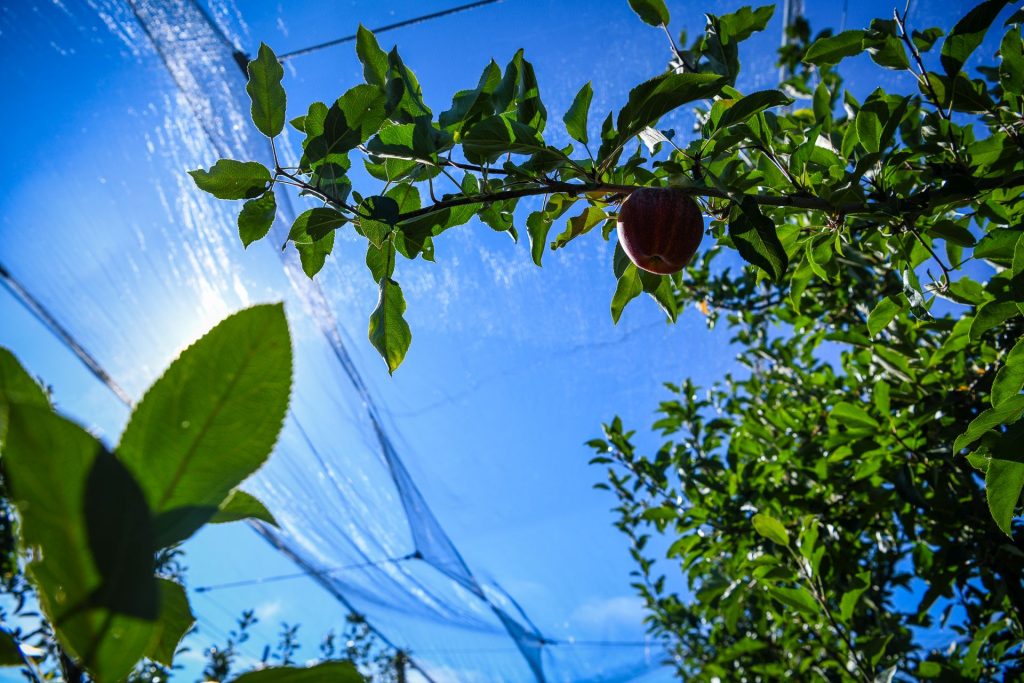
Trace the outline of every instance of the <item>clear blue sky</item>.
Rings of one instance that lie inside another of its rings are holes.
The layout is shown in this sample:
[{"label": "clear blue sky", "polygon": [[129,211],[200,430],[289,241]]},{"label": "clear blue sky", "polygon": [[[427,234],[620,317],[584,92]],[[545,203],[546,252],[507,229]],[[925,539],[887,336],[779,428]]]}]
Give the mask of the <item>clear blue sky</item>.
[{"label": "clear blue sky", "polygon": [[[244,252],[233,233],[233,209],[198,193],[183,172],[217,159],[187,105],[123,2],[100,0],[94,9],[39,2],[10,5],[0,15],[0,52],[13,96],[0,113],[7,135],[0,202],[0,258],[133,396],[137,396],[182,347],[226,314],[247,303],[287,298],[298,358],[293,408],[330,465],[324,470],[307,454],[293,425],[254,488],[285,523],[288,534],[327,566],[349,565],[358,555],[342,536],[368,540],[363,554],[375,560],[410,547],[402,511],[344,378],[286,282],[272,244],[261,243]],[[611,527],[611,496],[590,487],[603,477],[583,443],[616,413],[639,430],[650,424],[664,381],[712,383],[734,367],[726,330],[707,331],[701,313],[688,310],[673,327],[649,300],[634,302],[616,327],[609,316],[612,246],[593,234],[533,267],[526,247],[476,222],[446,234],[437,244],[437,264],[400,262],[396,277],[404,287],[415,341],[404,366],[390,379],[366,339],[366,318],[377,298],[355,236],[342,234],[321,280],[355,363],[382,409],[404,463],[437,518],[478,579],[500,583],[545,636],[556,639],[642,641],[641,606],[629,587],[627,544]],[[662,71],[668,54],[663,35],[634,18],[625,1],[506,0],[499,4],[381,35],[385,48],[397,43],[435,111],[445,110],[454,91],[474,85],[489,57],[503,65],[520,46],[536,68],[549,114],[549,143],[565,144],[559,119],[584,81],[595,84],[591,124],[622,104],[630,87]],[[263,40],[282,53],[352,33],[359,21],[371,28],[459,4],[450,1],[234,3],[217,0],[206,5],[218,24],[250,53]],[[302,623],[303,656],[314,656],[320,635],[343,622],[342,607],[311,580],[294,580],[193,595],[202,631],[190,641],[189,680],[201,648],[228,630],[239,610],[254,606],[261,620],[245,653],[257,657],[264,643],[274,644],[280,622]],[[491,664],[498,661],[513,681],[526,673],[510,639],[483,629],[450,629],[388,606],[389,589],[370,575],[350,580],[353,594],[385,632],[408,639],[414,654],[466,679],[495,680]],[[6,293],[0,293],[0,340],[54,388],[58,406],[113,442],[128,413],[62,346]],[[191,587],[295,572],[295,567],[245,526],[205,530],[186,546]],[[348,44],[290,60],[286,69],[290,118],[314,100],[330,101],[362,78],[353,47]],[[772,85],[780,15],[767,32],[744,47],[742,90]],[[579,649],[576,661],[545,663],[568,675],[644,662],[644,648]],[[672,1],[673,30],[702,31],[704,11],[723,13],[742,3]],[[971,3],[916,3],[910,19],[918,28],[947,24]],[[910,80],[894,73],[857,81],[862,63],[853,62],[851,87],[862,95],[875,87],[908,88]],[[860,27],[892,11],[889,3],[851,2],[846,27]],[[838,25],[843,3],[806,3],[813,28]],[[667,116],[660,125],[688,136],[692,118],[684,110]],[[360,175],[356,189],[371,195],[378,186]],[[225,74],[223,87],[239,88],[235,74]]]}]

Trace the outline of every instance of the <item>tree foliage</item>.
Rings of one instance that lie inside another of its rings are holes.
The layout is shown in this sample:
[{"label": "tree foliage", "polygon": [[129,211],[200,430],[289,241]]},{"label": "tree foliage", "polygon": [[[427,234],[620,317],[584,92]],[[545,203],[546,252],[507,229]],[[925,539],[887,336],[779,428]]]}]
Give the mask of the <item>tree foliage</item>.
[{"label": "tree foliage", "polygon": [[[248,199],[239,222],[245,244],[270,229],[271,213],[263,204],[278,185],[295,186],[318,203],[296,220],[289,234],[310,277],[324,265],[337,230],[351,228],[366,240],[366,264],[381,293],[370,323],[370,339],[394,372],[412,342],[396,272],[397,258],[433,260],[435,239],[473,218],[516,239],[524,222],[534,260],[591,232],[609,239],[619,204],[637,187],[677,187],[700,199],[714,242],[680,275],[647,276],[616,249],[613,319],[639,294],[648,293],[672,320],[693,303],[714,323],[724,314],[745,369],[702,391],[685,381],[661,407],[656,428],[669,440],[655,456],[641,457],[618,419],[594,443],[619,502],[619,528],[632,538],[638,589],[647,601],[651,628],[667,639],[683,677],[758,680],[816,676],[832,680],[890,680],[895,676],[961,680],[1021,671],[1024,559],[1018,516],[1024,471],[1020,450],[1024,408],[1024,224],[1024,47],[1020,9],[1003,20],[1006,0],[983,1],[949,29],[909,27],[906,12],[875,20],[866,28],[812,35],[806,21],[794,21],[779,55],[784,77],[777,88],[745,93],[736,89],[741,42],[768,26],[771,6],[708,17],[704,32],[682,48],[671,38],[668,9],[662,0],[629,1],[641,19],[669,37],[668,70],[634,87],[619,110],[591,118],[592,84],[583,85],[562,121],[575,144],[560,149],[545,142],[547,115],[533,68],[520,50],[503,68],[491,60],[476,85],[454,94],[450,109],[435,115],[397,50],[383,51],[372,33],[360,28],[356,47],[366,78],[331,104],[315,103],[290,123],[305,136],[298,168],[226,161],[193,173],[198,186],[221,198]],[[860,54],[880,69],[910,74],[917,86],[913,92],[872,91],[861,100],[844,87],[839,68]],[[282,117],[284,105],[262,47],[249,89],[257,125],[274,140],[263,121]],[[661,116],[690,103],[697,107],[696,133],[686,142],[656,127]],[[651,536],[667,539],[667,557],[682,569],[688,599],[671,576],[655,572]],[[361,195],[348,178],[353,152],[385,187],[376,195]],[[931,652],[914,632],[939,623],[957,631],[956,647]],[[967,70],[992,27],[1001,32],[998,53]],[[521,199],[545,197],[523,220]],[[737,271],[733,253],[751,266]]]},{"label": "tree foliage", "polygon": [[[734,107],[717,100],[705,112],[700,136],[686,151],[740,145],[746,150],[704,165],[729,188],[744,187],[746,194],[727,214],[712,215],[711,229],[719,238],[674,290],[676,308],[695,304],[727,324],[742,368],[704,389],[689,381],[670,385],[652,429],[664,444],[650,456],[637,451],[637,437],[616,417],[592,443],[616,501],[617,527],[630,539],[636,588],[647,606],[649,627],[668,645],[674,666],[684,680],[1017,680],[1024,672],[1024,542],[1019,515],[1022,483],[1024,310],[1021,174],[1024,169],[1020,12],[997,24],[1006,3],[989,1],[976,7],[950,29],[912,30],[901,13],[860,30],[815,35],[799,21],[781,52],[781,65],[789,75],[779,88],[811,106],[758,114],[723,133],[721,123]],[[736,218],[751,194],[783,189],[803,202],[825,200],[842,211],[759,207],[774,225],[775,247],[757,247],[784,265],[780,279],[731,271],[726,256],[730,243],[764,272],[771,268],[744,253],[735,233]],[[859,103],[844,89],[835,65],[865,51],[877,66],[914,73],[920,92],[895,95],[878,90]],[[976,78],[963,70],[988,29],[1001,27],[998,56],[981,59]],[[705,48],[720,19],[709,19],[708,33],[682,58],[718,70]]]}]

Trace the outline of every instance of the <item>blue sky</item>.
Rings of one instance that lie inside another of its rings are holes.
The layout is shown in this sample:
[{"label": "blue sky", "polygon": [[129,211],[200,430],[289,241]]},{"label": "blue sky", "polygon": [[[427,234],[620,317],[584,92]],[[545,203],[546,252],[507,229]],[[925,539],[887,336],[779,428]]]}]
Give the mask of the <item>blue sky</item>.
[{"label": "blue sky", "polygon": [[[626,542],[611,527],[610,496],[590,487],[603,477],[583,443],[616,413],[639,430],[650,424],[665,381],[711,383],[734,367],[726,330],[708,331],[701,313],[691,310],[670,326],[651,300],[634,301],[616,327],[607,311],[614,287],[610,245],[593,234],[533,267],[526,247],[476,222],[447,233],[437,244],[437,264],[401,263],[396,276],[405,289],[414,341],[405,365],[390,379],[366,339],[366,319],[377,298],[354,235],[342,233],[327,268],[319,278],[352,357],[381,409],[404,463],[440,523],[478,579],[497,582],[519,603],[545,636],[560,639],[642,641],[642,611],[630,588]],[[122,2],[102,0],[90,8],[38,2],[6,7],[0,17],[0,52],[18,96],[0,114],[9,135],[0,203],[0,260],[73,332],[130,394],[137,397],[179,350],[230,311],[257,301],[286,299],[298,356],[293,407],[331,465],[319,472],[292,427],[255,486],[295,540],[329,567],[350,564],[354,553],[336,539],[355,523],[377,551],[409,549],[402,513],[350,389],[283,274],[273,245],[261,242],[244,252],[233,233],[233,209],[196,192],[184,171],[215,161],[196,118]],[[549,114],[549,143],[566,144],[560,117],[583,82],[594,82],[592,125],[623,103],[630,87],[662,71],[668,54],[663,35],[633,17],[625,1],[506,0],[497,5],[380,35],[386,49],[396,42],[436,112],[446,109],[455,90],[472,86],[491,56],[503,65],[520,46],[535,66]],[[241,3],[219,0],[205,6],[230,37],[251,53],[262,40],[282,53],[352,33],[359,21],[372,28],[458,3],[399,1],[388,3],[324,2]],[[302,623],[303,656],[313,656],[321,633],[343,622],[341,605],[310,580],[293,580],[193,595],[202,631],[190,644],[197,650],[227,630],[240,610],[252,606],[260,617],[248,655],[275,641],[280,622]],[[0,295],[0,340],[53,387],[59,407],[113,442],[128,411],[4,291]],[[415,653],[465,677],[497,660],[522,663],[509,638],[446,627],[390,608],[368,594],[370,576],[351,585],[385,632],[408,637]],[[245,526],[206,529],[186,546],[191,587],[292,573],[296,567]],[[290,118],[315,99],[330,101],[362,78],[350,43],[289,61],[286,70]],[[768,31],[745,46],[740,89],[753,90],[772,85],[781,18],[777,15]],[[741,2],[670,2],[674,30],[702,31],[704,11],[724,13]],[[860,97],[877,86],[906,90],[910,78],[874,69],[864,78],[865,57],[850,63],[851,87]],[[948,24],[971,3],[915,3],[910,22],[919,28]],[[610,669],[645,658],[644,649],[601,649],[579,654]],[[856,28],[892,11],[888,3],[852,2],[845,25]],[[838,25],[843,3],[806,3],[814,29]],[[689,135],[691,116],[684,109],[667,116],[660,125]],[[228,136],[258,146],[227,112],[219,112]],[[379,186],[357,173],[357,189],[367,194]],[[236,74],[225,74],[218,87],[239,90]],[[578,661],[564,665],[568,673],[588,668]]]}]

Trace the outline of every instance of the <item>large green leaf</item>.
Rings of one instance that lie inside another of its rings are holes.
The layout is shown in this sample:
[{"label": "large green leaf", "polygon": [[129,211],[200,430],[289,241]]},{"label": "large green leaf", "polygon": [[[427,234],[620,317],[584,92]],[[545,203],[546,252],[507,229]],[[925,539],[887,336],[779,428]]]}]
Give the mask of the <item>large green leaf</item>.
[{"label": "large green leaf", "polygon": [[995,521],[1001,530],[1012,538],[1012,520],[1024,486],[1024,462],[993,459],[989,461],[985,477],[986,485],[986,496],[990,511]]},{"label": "large green leaf", "polygon": [[723,130],[743,122],[755,114],[771,107],[787,105],[793,101],[779,90],[765,90],[752,93],[743,97],[730,106],[722,115],[717,124],[717,130]]},{"label": "large green leaf", "polygon": [[49,401],[41,386],[36,382],[22,366],[14,355],[6,348],[0,346],[0,448],[2,448],[5,431],[7,405],[12,404],[21,404],[40,407],[49,407]]},{"label": "large green leaf", "polygon": [[1018,395],[1024,387],[1024,338],[1017,341],[1013,347],[1007,354],[993,382],[990,394],[990,399],[993,406],[997,406]]},{"label": "large green leaf", "polygon": [[13,404],[8,406],[8,426],[3,456],[12,501],[20,514],[23,549],[31,558],[26,572],[36,587],[43,612],[56,631],[60,643],[98,682],[121,680],[146,651],[160,607],[153,561],[154,541],[150,514],[138,485],[120,463],[95,438],[76,425],[54,414],[46,407]]},{"label": "large green leaf", "polygon": [[899,297],[893,296],[888,296],[878,302],[868,315],[867,326],[870,335],[873,337],[877,336],[896,316],[903,307],[902,301]]},{"label": "large green leaf", "polygon": [[379,282],[379,297],[377,305],[370,317],[368,335],[370,341],[387,364],[389,374],[393,374],[403,361],[411,342],[411,331],[403,316],[407,306],[399,283],[389,277],[383,277]]},{"label": "large green leaf", "polygon": [[256,127],[265,135],[272,138],[281,133],[285,122],[286,108],[286,93],[281,83],[284,75],[284,70],[273,51],[265,44],[261,43],[257,58],[249,62],[247,70],[248,74],[247,92],[251,99],[251,116]]},{"label": "large green leaf", "polygon": [[494,161],[500,156],[509,152],[520,154],[538,154],[549,155],[559,159],[564,159],[564,155],[554,149],[547,147],[537,131],[519,122],[511,113],[486,118],[467,130],[462,141],[464,154],[470,161],[482,163]]},{"label": "large green leaf", "polygon": [[767,217],[762,214],[755,200],[748,195],[738,203],[734,203],[728,228],[729,235],[740,254],[744,259],[763,270],[776,281],[780,281],[788,266],[788,258],[777,233],[774,223]]},{"label": "large green leaf", "polygon": [[1001,434],[992,445],[985,477],[986,499],[994,520],[1001,530],[1012,538],[1012,521],[1024,487],[1024,453],[1021,449],[1021,444],[1024,440],[1024,423],[1018,422]]},{"label": "large green leaf", "polygon": [[958,73],[970,55],[981,43],[989,27],[999,13],[1007,5],[1008,0],[987,0],[974,7],[963,17],[959,20],[947,37],[943,44],[941,51],[941,60],[947,75],[952,76]]},{"label": "large green leaf", "polygon": [[835,35],[820,38],[811,44],[804,56],[802,61],[821,66],[838,64],[842,59],[859,54],[863,51],[862,45],[865,34],[864,30],[847,30]]},{"label": "large green leaf", "polygon": [[620,144],[635,136],[646,127],[655,124],[660,117],[677,108],[690,102],[711,97],[719,93],[726,82],[725,78],[714,74],[698,73],[666,73],[642,83],[631,90],[626,104],[620,111],[617,119],[618,139]]},{"label": "large green leaf", "polygon": [[258,305],[228,317],[182,353],[147,392],[134,411],[116,452],[139,482],[156,517],[159,547],[182,541],[212,517],[229,493],[266,461],[278,436],[288,404],[292,363],[290,340],[282,305]]},{"label": "large green leaf", "polygon": [[360,674],[353,663],[345,661],[329,661],[308,668],[288,667],[272,667],[244,674],[236,678],[232,683],[364,683],[365,679]]},{"label": "large green leaf", "polygon": [[270,171],[259,162],[244,162],[228,159],[220,159],[207,171],[199,169],[188,172],[198,187],[219,199],[232,200],[256,198],[266,191],[271,179]]},{"label": "large green leaf", "polygon": [[172,666],[174,657],[179,643],[195,622],[184,587],[173,581],[166,579],[159,579],[161,598],[160,616],[146,654],[148,658],[168,667]]},{"label": "large green leaf", "polygon": [[986,432],[1003,424],[1010,424],[1019,419],[1024,411],[1024,395],[1016,395],[1000,402],[998,406],[987,409],[973,419],[964,433],[955,439],[953,448],[954,453],[958,453],[963,449],[971,445]]},{"label": "large green leaf", "polygon": [[210,520],[213,524],[234,522],[249,519],[256,519],[277,527],[276,520],[261,501],[254,496],[240,489],[236,489],[229,496]]},{"label": "large green leaf", "polygon": [[364,81],[368,84],[383,88],[387,80],[388,62],[387,55],[381,48],[374,34],[360,23],[356,36],[356,53],[363,66]]},{"label": "large green leaf", "polygon": [[307,137],[304,148],[303,164],[314,170],[324,163],[337,164],[344,168],[349,163],[347,153],[371,138],[380,128],[386,119],[386,97],[384,91],[375,85],[361,84],[351,88],[326,110],[311,107],[306,120]]},{"label": "large green leaf", "polygon": [[670,14],[663,0],[629,0],[629,5],[640,18],[646,23],[653,26],[667,25],[670,20]]}]

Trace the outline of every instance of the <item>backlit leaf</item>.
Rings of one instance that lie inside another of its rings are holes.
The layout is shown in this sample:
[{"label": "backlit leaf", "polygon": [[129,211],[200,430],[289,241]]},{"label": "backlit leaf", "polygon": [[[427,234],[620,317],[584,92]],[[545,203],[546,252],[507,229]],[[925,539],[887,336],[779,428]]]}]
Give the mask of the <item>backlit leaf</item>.
[{"label": "backlit leaf", "polygon": [[283,68],[272,50],[265,44],[261,43],[257,58],[249,62],[247,69],[248,79],[246,90],[251,100],[251,117],[258,130],[268,137],[272,138],[280,134],[284,127],[286,111],[286,93],[281,83],[284,75]]},{"label": "backlit leaf", "polygon": [[260,305],[238,312],[221,322],[179,356],[143,397],[133,413],[116,453],[138,480],[155,515],[159,548],[183,540],[213,516],[230,492],[258,468],[270,455],[285,415],[290,392],[292,359],[290,339],[282,305]]}]

